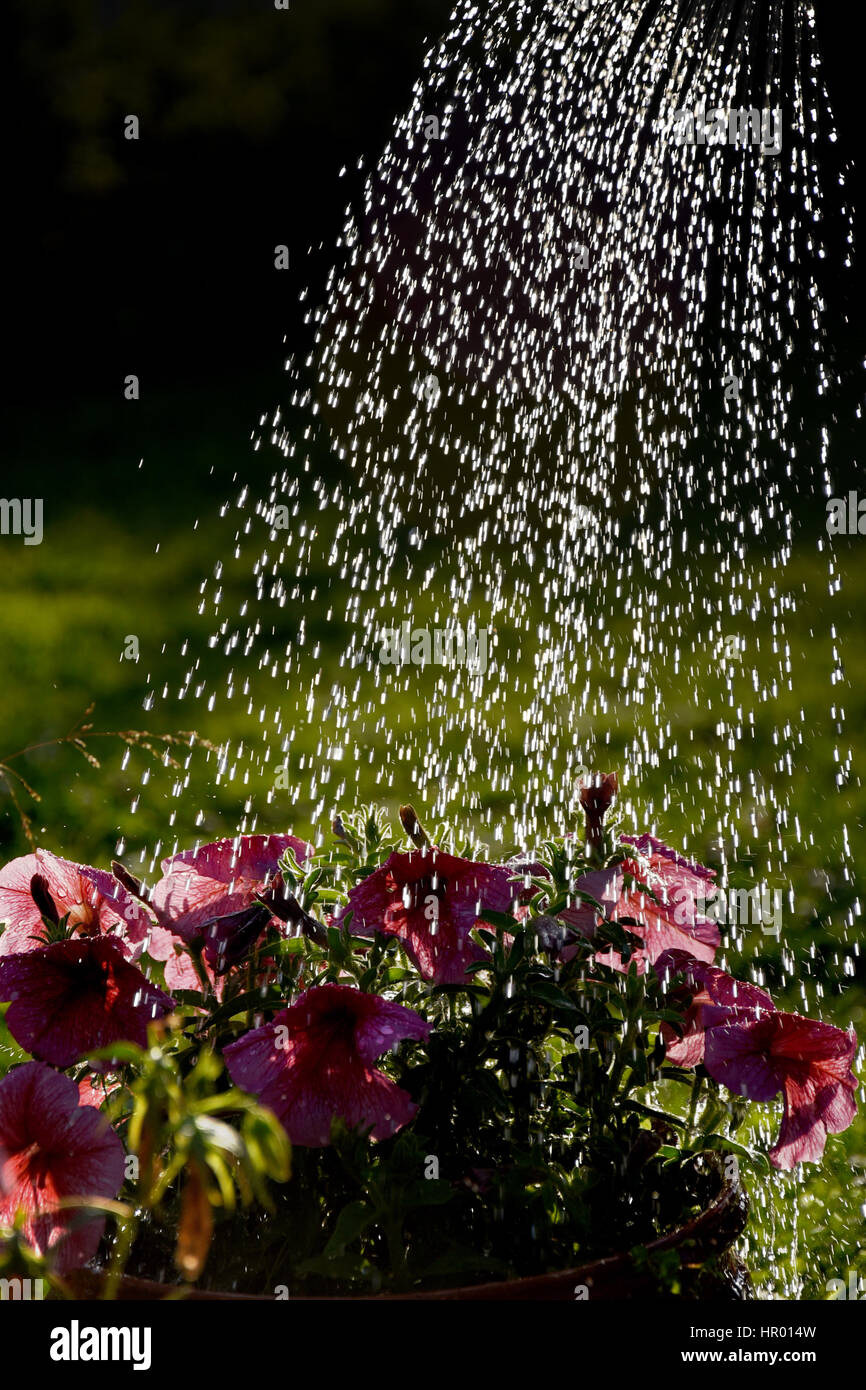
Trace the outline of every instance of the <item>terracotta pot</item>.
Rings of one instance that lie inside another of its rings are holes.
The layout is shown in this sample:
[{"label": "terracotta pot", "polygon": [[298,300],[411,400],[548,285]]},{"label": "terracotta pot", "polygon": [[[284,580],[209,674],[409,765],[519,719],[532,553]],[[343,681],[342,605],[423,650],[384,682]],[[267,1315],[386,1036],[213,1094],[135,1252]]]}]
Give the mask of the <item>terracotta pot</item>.
[{"label": "terracotta pot", "polygon": [[[651,1274],[637,1269],[627,1251],[562,1272],[450,1289],[400,1294],[292,1297],[291,1301],[546,1301],[575,1301],[577,1287],[585,1286],[589,1299],[618,1300],[653,1296],[659,1289]],[[685,1294],[705,1263],[715,1256],[728,1256],[726,1278],[720,1282],[719,1296],[731,1299],[746,1296],[748,1277],[727,1252],[745,1228],[749,1206],[742,1188],[726,1182],[713,1202],[697,1216],[675,1230],[650,1242],[646,1248],[650,1255],[672,1250],[680,1252]],[[179,1287],[127,1276],[122,1281],[118,1296],[122,1300],[154,1301],[179,1292]],[[67,1278],[77,1298],[94,1299],[99,1297],[104,1276],[82,1269]],[[196,1301],[232,1300],[274,1302],[273,1296],[208,1291],[190,1288],[184,1297]]]}]

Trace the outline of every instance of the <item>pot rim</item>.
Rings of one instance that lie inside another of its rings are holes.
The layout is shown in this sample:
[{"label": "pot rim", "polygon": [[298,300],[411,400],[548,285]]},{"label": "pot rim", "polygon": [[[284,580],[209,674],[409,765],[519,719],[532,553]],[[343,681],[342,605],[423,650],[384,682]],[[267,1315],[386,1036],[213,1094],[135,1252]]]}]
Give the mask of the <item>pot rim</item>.
[{"label": "pot rim", "polygon": [[[396,1293],[325,1295],[292,1295],[288,1301],[491,1301],[573,1299],[575,1286],[585,1286],[591,1295],[594,1288],[603,1296],[604,1287],[631,1273],[632,1283],[652,1285],[651,1276],[635,1272],[630,1252],[623,1251],[568,1270],[445,1289]],[[748,1199],[738,1181],[725,1179],[715,1199],[696,1216],[646,1245],[648,1255],[693,1244],[693,1261],[695,1266],[730,1247],[744,1229],[748,1214]],[[225,1292],[167,1283],[124,1275],[118,1293],[121,1300],[155,1301],[180,1293],[179,1301],[234,1301],[281,1302],[272,1295]],[[104,1274],[80,1269],[66,1278],[77,1298],[97,1299],[104,1280]]]}]

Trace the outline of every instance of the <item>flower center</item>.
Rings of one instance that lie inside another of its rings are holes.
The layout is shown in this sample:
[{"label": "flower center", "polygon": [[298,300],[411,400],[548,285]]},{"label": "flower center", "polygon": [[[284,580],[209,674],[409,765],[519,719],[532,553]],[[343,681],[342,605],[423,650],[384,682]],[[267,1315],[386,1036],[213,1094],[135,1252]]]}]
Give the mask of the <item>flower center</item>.
[{"label": "flower center", "polygon": [[91,905],[82,902],[73,906],[68,915],[68,924],[70,932],[76,932],[83,937],[89,937],[99,934],[99,926],[98,917],[95,910]]},{"label": "flower center", "polygon": [[37,1189],[44,1189],[49,1183],[51,1164],[51,1154],[42,1149],[38,1142],[34,1141],[18,1155],[20,1166],[25,1171],[30,1182]]}]

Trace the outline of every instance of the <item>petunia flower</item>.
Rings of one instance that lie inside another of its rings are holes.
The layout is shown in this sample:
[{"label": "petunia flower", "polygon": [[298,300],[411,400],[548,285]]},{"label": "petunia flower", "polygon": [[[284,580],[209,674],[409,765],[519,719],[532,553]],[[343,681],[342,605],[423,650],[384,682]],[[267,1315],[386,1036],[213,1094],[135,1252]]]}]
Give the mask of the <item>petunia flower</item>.
[{"label": "petunia flower", "polygon": [[801,1161],[820,1162],[828,1134],[843,1132],[851,1123],[857,1110],[854,1094],[858,1082],[851,1069],[857,1047],[856,1035],[825,1023],[789,1013],[773,1012],[751,1021],[721,1024],[705,1030],[704,1065],[712,1078],[751,1101],[768,1101],[782,1091],[785,1104],[781,1129],[769,1156],[776,1167],[789,1170]]},{"label": "petunia flower", "polygon": [[270,1023],[250,1032],[224,1049],[225,1063],[235,1085],[253,1094],[280,1119],[293,1144],[320,1148],[329,1145],[333,1119],[342,1119],[348,1127],[369,1130],[374,1140],[388,1139],[413,1118],[417,1108],[406,1091],[372,1065],[375,1061],[404,1039],[427,1040],[431,1026],[410,1009],[354,988],[326,983],[305,991],[292,1006],[278,1013]]},{"label": "petunia flower", "polygon": [[[65,860],[41,849],[11,861],[0,870],[0,923],[7,924],[0,936],[0,956],[17,954],[39,948],[44,932],[42,903],[54,908],[57,920],[68,915],[68,933],[75,937],[110,936],[128,959],[137,960],[145,949],[155,959],[165,959],[171,948],[171,936],[156,924],[144,904],[135,897],[109,872]],[[34,896],[34,891],[41,895],[41,904]]]},{"label": "petunia flower", "polygon": [[[589,940],[593,938],[601,919],[613,920],[623,894],[623,876],[619,865],[610,868],[590,871],[578,878],[576,886],[581,892],[589,894],[603,909],[601,916],[594,905],[581,899],[577,900],[574,906],[560,911],[558,917],[572,932]],[[573,940],[564,946],[561,955],[563,960],[569,960],[575,953],[579,946]]]},{"label": "petunia flower", "polygon": [[467,966],[486,957],[486,953],[468,938],[474,926],[485,926],[480,914],[484,911],[511,912],[522,889],[514,883],[515,868],[462,859],[429,846],[408,852],[394,851],[386,862],[349,892],[347,907],[337,918],[337,926],[348,909],[352,911],[350,931],[357,934],[378,933],[397,937],[423,977],[437,984],[465,982]]},{"label": "petunia flower", "polygon": [[10,1002],[5,1023],[19,1045],[39,1060],[64,1068],[118,1041],[129,1041],[145,1046],[148,1023],[170,1012],[175,1002],[125,959],[117,945],[107,937],[68,940],[0,959],[0,1002]]},{"label": "petunia flower", "polygon": [[[628,965],[624,964],[618,950],[597,953],[596,960],[620,971],[634,963],[640,975],[666,951],[680,949],[710,964],[721,940],[717,924],[699,910],[713,888],[714,871],[687,860],[650,835],[636,837],[622,836],[621,842],[626,848],[626,858],[618,864],[583,875],[576,886],[591,894],[603,907],[606,920],[632,919],[626,929],[641,939],[643,946],[635,950]],[[589,904],[579,904],[558,914],[565,923],[591,939],[601,918]],[[635,881],[626,884],[626,876]]]},{"label": "petunia flower", "polygon": [[834,1026],[777,1010],[770,996],[755,985],[744,983],[679,951],[669,951],[654,966],[663,983],[679,976],[690,998],[682,1039],[666,1024],[662,1024],[667,1059],[686,1068],[702,1062],[711,1077],[735,1093],[755,1102],[765,1102],[784,1092],[784,1116],[778,1139],[769,1154],[776,1167],[788,1169],[803,1161],[821,1161],[828,1133],[839,1133],[849,1126],[857,1110],[853,1094],[858,1082],[850,1068],[857,1048],[857,1037]]},{"label": "petunia flower", "polygon": [[38,1254],[50,1257],[53,1266],[60,1274],[87,1263],[95,1255],[104,1227],[104,1216],[72,1209],[58,1210],[59,1200],[75,1196],[115,1199],[124,1181],[124,1154],[121,1141],[95,1107],[80,1104],[76,1083],[39,1062],[28,1062],[12,1070],[0,1083],[0,1225],[11,1227],[18,1213],[24,1212],[23,1237]]},{"label": "petunia flower", "polygon": [[684,997],[689,1001],[684,1013],[682,1036],[678,1035],[669,1023],[661,1024],[661,1033],[666,1046],[666,1059],[681,1067],[694,1067],[704,1061],[706,1030],[726,1024],[754,1021],[766,1014],[777,1012],[770,995],[756,985],[739,981],[719,968],[701,961],[681,950],[671,950],[663,953],[655,962],[655,970],[664,986],[677,977],[683,981],[670,991],[674,1000]]},{"label": "petunia flower", "polygon": [[280,921],[255,907],[256,900],[276,875],[281,857],[289,849],[301,865],[313,855],[313,847],[291,835],[249,835],[212,842],[192,851],[185,851],[162,862],[163,877],[154,888],[150,898],[160,924],[191,944],[203,944],[211,967],[219,971],[242,957],[270,922],[279,929]]},{"label": "petunia flower", "polygon": [[79,1099],[79,1105],[101,1109],[110,1096],[118,1089],[121,1083],[117,1078],[109,1079],[103,1074],[90,1072],[78,1081]]}]

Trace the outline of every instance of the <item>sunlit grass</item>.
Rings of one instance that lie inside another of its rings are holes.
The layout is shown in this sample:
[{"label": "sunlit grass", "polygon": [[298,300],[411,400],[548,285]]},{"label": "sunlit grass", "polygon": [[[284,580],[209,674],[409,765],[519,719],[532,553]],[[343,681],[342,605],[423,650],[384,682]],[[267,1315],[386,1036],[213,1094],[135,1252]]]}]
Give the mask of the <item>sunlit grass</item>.
[{"label": "sunlit grass", "polygon": [[[262,724],[240,703],[223,703],[210,715],[203,702],[171,700],[188,663],[179,653],[186,637],[203,644],[210,624],[196,613],[196,593],[223,535],[218,524],[163,536],[157,556],[153,535],[95,515],[69,517],[41,547],[22,550],[0,580],[0,644],[5,675],[0,687],[1,756],[64,734],[93,699],[96,729],[192,728],[217,742],[261,744]],[[800,816],[801,836],[786,832],[787,869],[796,888],[794,913],[786,913],[781,942],[748,927],[727,948],[727,960],[740,973],[759,970],[781,1004],[866,1032],[866,999],[861,980],[846,985],[841,966],[847,935],[843,911],[865,890],[861,870],[853,884],[840,880],[843,821],[855,856],[866,807],[859,780],[835,792],[833,747],[828,735],[828,704],[836,698],[846,709],[845,742],[862,753],[866,690],[866,649],[857,637],[854,615],[866,605],[866,577],[852,545],[843,555],[845,586],[833,612],[849,684],[832,695],[827,686],[831,639],[828,623],[812,600],[788,618],[795,691],[756,709],[754,737],[738,747],[736,772],[747,773],[747,762],[769,778],[778,753],[772,731],[785,721],[785,700],[794,712],[803,709],[809,738],[790,780],[786,802]],[[311,806],[273,789],[273,770],[263,769],[257,783],[215,779],[216,758],[199,749],[190,759],[190,785],[179,800],[171,794],[178,775],[136,751],[122,770],[123,746],[103,739],[92,745],[103,765],[97,772],[69,747],[49,747],[13,764],[43,796],[33,813],[37,841],[84,862],[106,863],[122,840],[128,862],[147,871],[156,842],[168,854],[176,838],[185,843],[233,831],[253,814],[258,828],[311,833]],[[805,1297],[826,1297],[826,1281],[856,1268],[866,1192],[866,1123],[862,1112],[848,1134],[830,1140],[823,1167],[805,1166],[805,1177],[774,1180],[771,1224],[761,1183],[756,1183],[750,1257],[757,1286],[772,1294],[780,1270],[796,1267]],[[670,841],[718,864],[717,821],[731,837],[726,812],[696,786],[692,750],[712,751],[716,735],[699,690],[680,689],[671,671],[653,670],[652,680],[664,682],[664,703],[682,753],[677,785],[648,769],[645,783],[623,789],[641,826],[641,809],[652,803],[654,827]],[[415,795],[413,763],[394,755],[414,723],[413,699],[389,703],[381,732],[368,740],[375,759],[360,769],[359,797],[395,805]],[[760,880],[765,847],[742,826],[739,864],[729,857],[732,884]],[[793,556],[787,582],[820,595],[824,565],[810,545]],[[630,732],[612,688],[608,727],[610,767],[617,767]],[[507,808],[508,790],[483,798],[476,826],[483,839]],[[510,757],[521,759],[526,701],[517,694],[507,720]],[[20,825],[7,797],[3,815],[4,859],[27,849]],[[299,726],[295,752],[313,759],[321,730]],[[169,695],[154,714],[142,710],[145,691],[168,684]],[[119,659],[127,634],[139,636],[140,662]],[[502,646],[519,662],[520,633],[501,631]],[[689,830],[703,802],[705,834],[700,844]],[[326,667],[331,653],[321,620],[316,632]],[[409,668],[410,677],[422,683],[434,673]],[[718,679],[711,653],[705,679]],[[771,636],[760,628],[751,635],[762,643]],[[291,632],[297,615],[283,619]],[[240,583],[241,567],[227,582]]]}]

